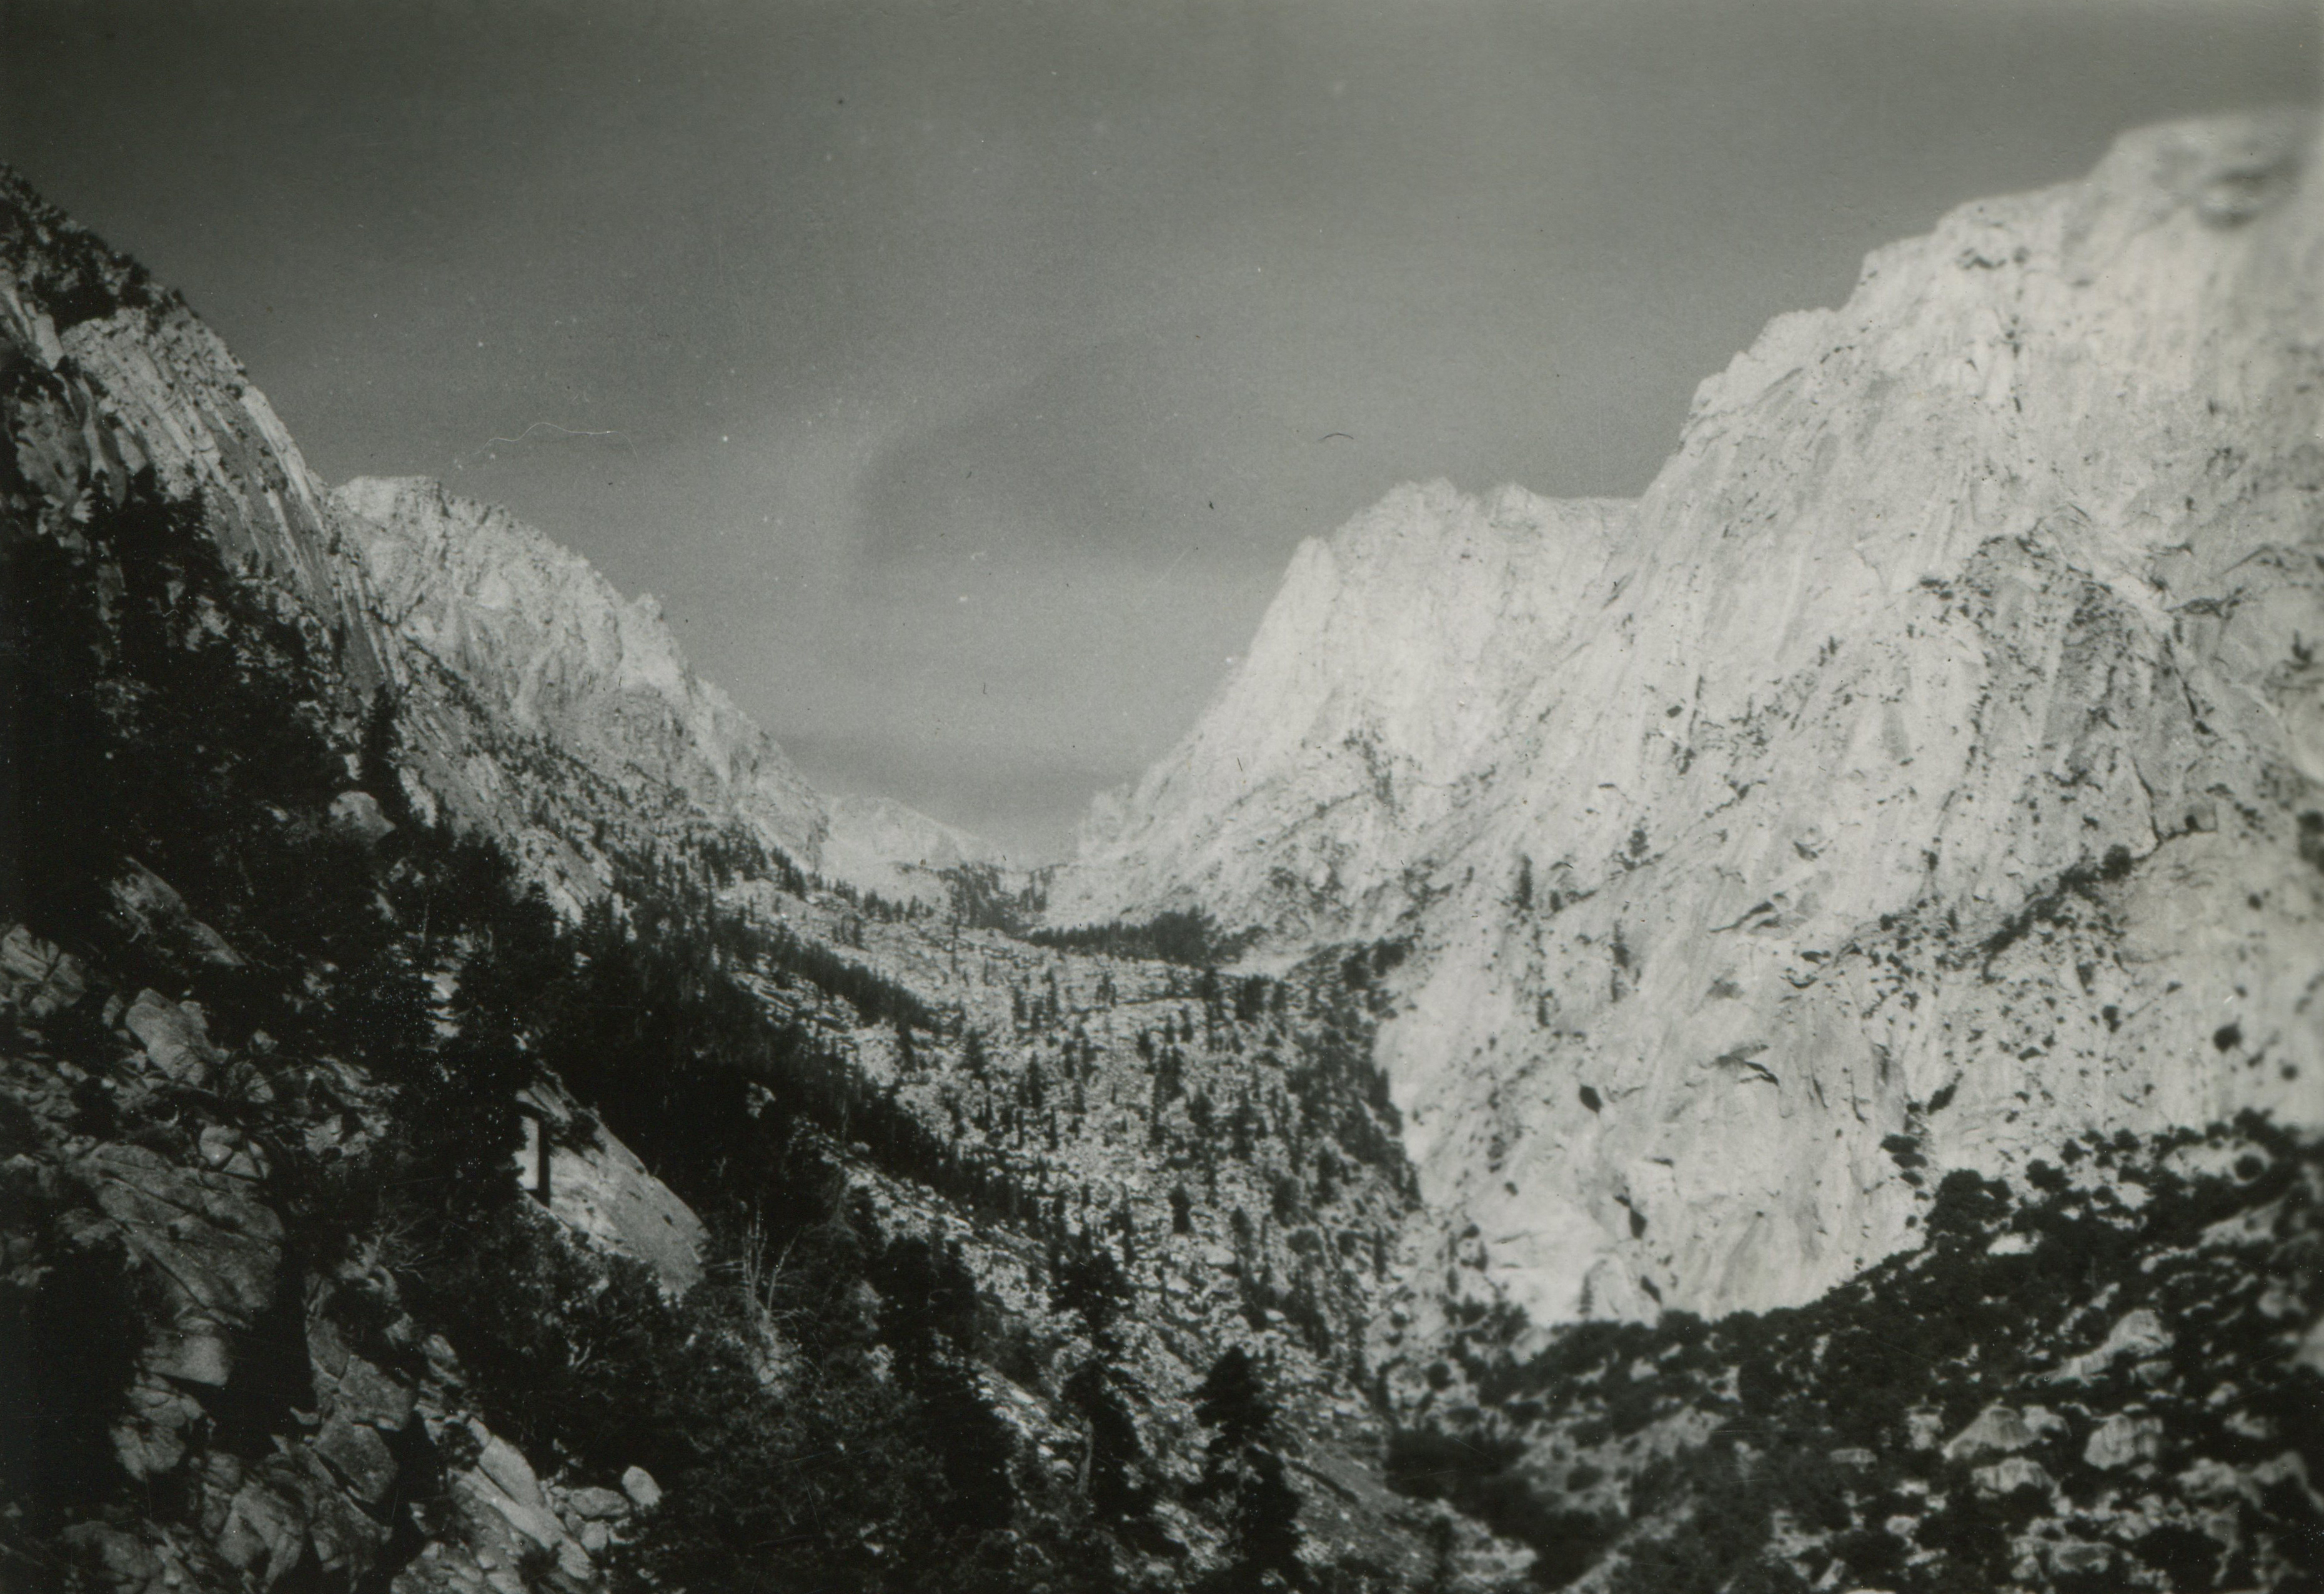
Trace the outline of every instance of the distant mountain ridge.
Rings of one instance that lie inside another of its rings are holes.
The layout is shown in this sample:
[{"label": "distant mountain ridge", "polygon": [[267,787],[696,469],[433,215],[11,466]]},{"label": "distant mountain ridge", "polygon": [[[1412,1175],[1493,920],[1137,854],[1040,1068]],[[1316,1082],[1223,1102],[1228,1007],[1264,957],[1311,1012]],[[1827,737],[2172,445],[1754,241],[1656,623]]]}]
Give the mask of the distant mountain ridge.
[{"label": "distant mountain ridge", "polygon": [[1561,505],[1509,488],[1482,503],[1438,487],[1402,489],[1332,539],[1303,546],[1248,655],[1192,735],[1130,792],[1102,802],[1050,893],[1053,922],[1131,921],[1188,908],[1272,934],[1276,957],[1333,940],[1406,943],[1380,1044],[1430,1208],[1413,1262],[1418,1293],[1521,1305],[1536,1321],[1796,1302],[1908,1244],[1945,1167],[2006,1172],[2039,1146],[2089,1128],[2154,1130],[2261,1107],[2297,1122],[2324,1118],[2324,690],[2318,340],[2324,329],[2324,213],[2306,112],[2177,124],[2126,134],[2088,181],[1958,209],[1929,236],[1876,252],[1844,307],[1783,317],[1699,392],[1677,452],[1637,503]]},{"label": "distant mountain ridge", "polygon": [[823,802],[775,745],[721,690],[694,675],[651,598],[625,600],[583,559],[497,506],[457,496],[429,479],[356,478],[329,495],[364,568],[383,623],[472,690],[493,712],[583,758],[611,780],[677,787],[705,811],[737,824],[807,870],[818,867],[828,824]]},{"label": "distant mountain ridge", "polygon": [[887,797],[825,797],[804,778],[779,746],[721,688],[696,676],[651,596],[625,599],[586,560],[501,507],[461,496],[429,478],[356,478],[331,491],[327,499],[365,575],[382,623],[404,648],[425,656],[501,722],[586,764],[633,807],[651,810],[674,793],[702,820],[749,837],[804,871],[892,899],[945,902],[936,871],[964,862],[1001,862],[991,844]]}]

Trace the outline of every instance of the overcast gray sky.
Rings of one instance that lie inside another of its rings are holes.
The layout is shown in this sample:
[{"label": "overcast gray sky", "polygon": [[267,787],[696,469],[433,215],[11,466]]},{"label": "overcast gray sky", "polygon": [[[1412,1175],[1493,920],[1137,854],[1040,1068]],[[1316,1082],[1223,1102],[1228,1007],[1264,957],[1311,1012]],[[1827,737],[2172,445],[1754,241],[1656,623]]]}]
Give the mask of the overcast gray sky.
[{"label": "overcast gray sky", "polygon": [[1250,634],[1293,547],[1412,477],[1571,495],[1637,493],[1671,446],[1692,389],[1775,313],[1843,297],[1863,254],[1968,199],[2078,175],[2122,126],[2175,114],[2315,97],[2317,9],[2306,0],[1272,0],[1063,4],[1039,0],[219,5],[0,2],[0,157],[188,295],[248,365],[322,475],[427,474],[511,508],[588,555],[622,590],[657,592],[687,650],[828,787],[882,790],[1033,854],[1059,852],[1092,791],[1130,778],[1185,730]]}]

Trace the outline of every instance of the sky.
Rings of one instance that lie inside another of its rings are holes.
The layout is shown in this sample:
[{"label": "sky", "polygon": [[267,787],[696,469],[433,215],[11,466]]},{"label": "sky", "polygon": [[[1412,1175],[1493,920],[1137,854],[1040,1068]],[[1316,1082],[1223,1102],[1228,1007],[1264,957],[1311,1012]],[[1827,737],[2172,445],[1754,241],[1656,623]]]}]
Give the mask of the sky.
[{"label": "sky", "polygon": [[2316,97],[2319,13],[2310,0],[647,0],[0,1],[0,160],[185,294],[243,360],[323,477],[422,474],[511,510],[586,555],[624,593],[654,592],[687,653],[829,791],[885,792],[1037,858],[1062,855],[1093,792],[1131,779],[1187,730],[1253,631],[1292,551],[1409,478],[1572,496],[1637,494],[1673,446],[1693,389],[1780,311],[1840,301],[1868,249],[1926,229],[1954,203],[2076,177],[2122,128],[2171,116]]}]

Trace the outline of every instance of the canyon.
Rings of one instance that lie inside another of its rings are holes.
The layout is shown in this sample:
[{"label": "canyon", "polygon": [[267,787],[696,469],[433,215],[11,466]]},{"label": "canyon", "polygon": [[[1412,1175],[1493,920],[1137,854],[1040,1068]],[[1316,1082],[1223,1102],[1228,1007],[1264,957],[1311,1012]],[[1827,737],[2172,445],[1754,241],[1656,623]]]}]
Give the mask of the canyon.
[{"label": "canyon", "polygon": [[2314,117],[2288,110],[2134,131],[2081,182],[1969,206],[1870,258],[1844,305],[1782,318],[1700,391],[1672,459],[1634,502],[1410,485],[1297,553],[1245,657],[1180,746],[1090,812],[1074,859],[1038,870],[889,798],[821,793],[678,645],[653,599],[626,598],[542,530],[420,477],[321,483],[248,375],[177,295],[0,175],[0,357],[12,830],[0,956],[7,1395],[31,1448],[6,1453],[0,1546],[27,1578],[105,1589],[1102,1589],[1907,1588],[2302,1586],[2324,1511],[2298,1458],[2318,1433],[2317,1139],[2324,1102],[2324,216]]}]

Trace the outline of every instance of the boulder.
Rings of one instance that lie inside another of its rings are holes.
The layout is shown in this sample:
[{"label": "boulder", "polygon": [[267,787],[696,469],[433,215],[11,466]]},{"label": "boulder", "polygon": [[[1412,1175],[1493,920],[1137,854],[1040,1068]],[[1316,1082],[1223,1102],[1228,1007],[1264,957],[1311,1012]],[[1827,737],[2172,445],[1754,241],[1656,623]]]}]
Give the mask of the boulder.
[{"label": "boulder", "polygon": [[571,1490],[567,1497],[567,1507],[571,1515],[584,1521],[603,1521],[617,1519],[627,1516],[632,1508],[632,1499],[617,1490],[596,1487],[586,1487]]},{"label": "boulder", "polygon": [[2046,1494],[2055,1487],[2052,1476],[2037,1462],[2023,1456],[2009,1456],[1991,1465],[1976,1469],[1971,1476],[1980,1492],[1994,1496],[2006,1496],[2025,1489],[2034,1489]]},{"label": "boulder", "polygon": [[15,1004],[30,1016],[37,1019],[77,1004],[87,992],[86,974],[78,959],[33,935],[20,923],[0,937],[0,998]]},{"label": "boulder", "polygon": [[135,860],[124,860],[124,871],[109,886],[116,910],[142,934],[172,950],[198,961],[225,968],[240,968],[245,961],[216,930],[196,918],[174,886]]},{"label": "boulder", "polygon": [[335,1411],[353,1421],[389,1432],[401,1430],[410,1419],[416,1399],[413,1389],[361,1357],[350,1356],[335,1391]]},{"label": "boulder", "polygon": [[215,1172],[181,1169],[145,1147],[109,1143],[96,1149],[78,1166],[103,1212],[116,1222],[133,1249],[148,1260],[180,1296],[235,1326],[243,1326],[272,1303],[282,1239],[281,1221],[271,1209],[253,1198],[247,1182]]},{"label": "boulder", "polygon": [[170,1078],[184,1084],[203,1085],[224,1058],[208,1036],[205,1018],[196,1010],[170,1001],[150,988],[141,991],[123,1017],[123,1024],[140,1041],[155,1067]]},{"label": "boulder", "polygon": [[295,1496],[287,1498],[263,1478],[250,1478],[235,1496],[213,1546],[221,1559],[245,1574],[262,1589],[272,1588],[297,1565],[303,1554],[307,1538],[306,1513]]},{"label": "boulder", "polygon": [[336,1397],[336,1384],[344,1373],[351,1354],[339,1326],[311,1302],[306,1325],[306,1340],[310,1367],[314,1379],[318,1408],[328,1410]]},{"label": "boulder", "polygon": [[263,1180],[269,1168],[263,1148],[234,1128],[221,1124],[204,1126],[198,1139],[198,1154],[205,1166],[227,1174],[254,1181]]},{"label": "boulder", "polygon": [[321,1310],[309,1311],[306,1336],[317,1410],[326,1417],[336,1415],[387,1432],[401,1430],[411,1418],[416,1395],[409,1385],[348,1349],[339,1327]]},{"label": "boulder", "polygon": [[661,1502],[662,1490],[651,1474],[641,1466],[631,1466],[622,1475],[622,1487],[624,1493],[641,1510],[651,1510]]},{"label": "boulder", "polygon": [[310,1442],[314,1452],[324,1460],[358,1501],[374,1507],[384,1499],[398,1476],[398,1466],[377,1429],[337,1413],[329,1417]]},{"label": "boulder", "polygon": [[2324,1374],[2324,1317],[2320,1317],[2310,1325],[2293,1351],[2292,1359],[2295,1365],[2304,1366],[2320,1374]]},{"label": "boulder", "polygon": [[375,798],[363,790],[347,790],[335,797],[327,811],[327,825],[333,834],[367,848],[374,847],[397,828],[386,818]]},{"label": "boulder", "polygon": [[359,1585],[388,1542],[388,1527],[363,1506],[353,1502],[330,1467],[315,1454],[311,1444],[296,1446],[269,1460],[262,1469],[279,1494],[297,1499],[306,1516],[308,1539],[315,1565],[326,1574],[326,1584],[342,1587]]},{"label": "boulder", "polygon": [[246,1469],[241,1459],[230,1451],[212,1450],[201,1456],[194,1470],[197,1510],[195,1519],[204,1539],[215,1542],[223,1531],[232,1503],[245,1482]]},{"label": "boulder", "polygon": [[2261,1505],[2261,1487],[2247,1471],[2211,1457],[2203,1457],[2178,1474],[2175,1481],[2181,1497],[2191,1501],[2215,1503],[2237,1498],[2247,1499],[2255,1509]]},{"label": "boulder", "polygon": [[2063,1431],[2066,1425],[2056,1414],[2038,1406],[2020,1410],[1998,1404],[1989,1406],[1943,1447],[1947,1460],[1969,1460],[1989,1455],[2009,1454],[2026,1449],[2048,1434]]},{"label": "boulder", "polygon": [[455,1475],[451,1482],[455,1495],[463,1504],[471,1543],[478,1546],[480,1561],[488,1552],[486,1547],[496,1544],[503,1548],[492,1552],[512,1563],[526,1552],[515,1540],[554,1552],[572,1540],[546,1506],[533,1506],[512,1497],[481,1469],[472,1469]]},{"label": "boulder", "polygon": [[156,1328],[139,1358],[143,1369],[171,1379],[222,1389],[231,1376],[235,1358],[229,1329],[198,1313],[184,1313],[175,1322]]},{"label": "boulder", "polygon": [[2116,1470],[2160,1457],[2164,1437],[2163,1423],[2157,1417],[2117,1413],[2109,1415],[2093,1430],[2084,1447],[2083,1457],[2088,1465],[2101,1470]]},{"label": "boulder", "polygon": [[157,1543],[105,1523],[87,1522],[67,1528],[59,1538],[95,1575],[94,1587],[105,1589],[110,1594],[176,1594],[197,1586],[174,1546],[165,1541]]},{"label": "boulder", "polygon": [[537,1477],[527,1460],[516,1448],[478,1423],[468,1424],[482,1445],[475,1466],[500,1492],[529,1511],[546,1514],[549,1506]]},{"label": "boulder", "polygon": [[2080,1383],[2102,1376],[2122,1359],[2132,1358],[2143,1363],[2168,1351],[2175,1340],[2154,1310],[2143,1307],[2132,1311],[2116,1322],[2098,1347],[2071,1359],[2049,1376],[2052,1382]]},{"label": "boulder", "polygon": [[187,1454],[189,1435],[204,1418],[204,1411],[197,1401],[150,1370],[141,1369],[124,1397],[124,1410],[110,1432],[115,1455],[131,1477],[143,1479],[158,1477],[175,1469]]},{"label": "boulder", "polygon": [[182,1382],[222,1387],[233,1367],[233,1339],[272,1302],[281,1249],[282,1225],[272,1210],[252,1198],[249,1182],[220,1172],[180,1168],[145,1147],[112,1144],[99,1146],[77,1166],[100,1209],[115,1224],[131,1251],[148,1265],[167,1305],[167,1318],[155,1328],[140,1361],[148,1371]]},{"label": "boulder", "polygon": [[2306,1461],[2299,1452],[2287,1450],[2249,1469],[2249,1480],[2256,1490],[2264,1491],[2282,1483],[2291,1483],[2317,1512],[2324,1515],[2324,1495],[2319,1495],[2311,1481]]},{"label": "boulder", "polygon": [[2046,1552],[2052,1571],[2058,1575],[2091,1574],[2103,1573],[2112,1565],[2115,1552],[2107,1544],[2075,1539],[2065,1539],[2048,1545]]}]

